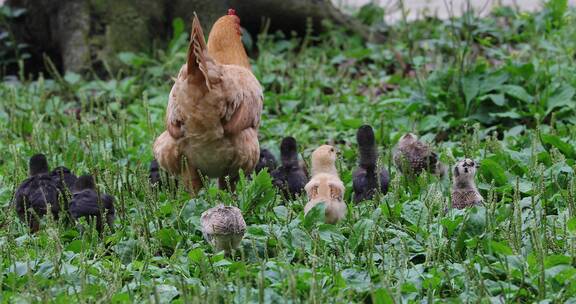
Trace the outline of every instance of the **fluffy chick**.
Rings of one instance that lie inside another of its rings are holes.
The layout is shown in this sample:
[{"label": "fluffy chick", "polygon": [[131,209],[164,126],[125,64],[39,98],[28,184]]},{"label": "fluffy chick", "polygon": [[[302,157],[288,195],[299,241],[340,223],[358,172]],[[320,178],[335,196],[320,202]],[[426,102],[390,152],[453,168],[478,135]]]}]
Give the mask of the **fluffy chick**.
[{"label": "fluffy chick", "polygon": [[157,160],[153,159],[150,164],[149,169],[149,181],[152,186],[156,186],[161,187],[162,185],[161,171]]},{"label": "fluffy chick", "polygon": [[104,229],[104,224],[103,219],[105,219],[109,229],[113,230],[113,226],[115,218],[114,197],[107,194],[101,194],[97,192],[95,183],[93,177],[90,175],[84,175],[79,177],[74,187],[74,191],[72,199],[70,203],[69,211],[72,218],[75,221],[83,217],[89,222],[90,222],[96,219],[96,228],[99,233],[102,233]]},{"label": "fluffy chick", "polygon": [[359,150],[359,159],[358,166],[353,173],[353,179],[354,201],[357,203],[366,200],[372,199],[372,198],[378,189],[384,194],[386,194],[388,190],[390,178],[388,171],[384,168],[378,170],[377,165],[378,153],[374,133],[372,127],[368,125],[364,125],[359,128],[357,132],[357,139]]},{"label": "fluffy chick", "polygon": [[56,182],[59,189],[65,196],[67,201],[70,199],[74,186],[77,180],[77,176],[71,172],[71,170],[63,166],[59,166],[52,170],[50,173],[51,178]]},{"label": "fluffy chick", "polygon": [[273,183],[275,187],[281,190],[285,197],[294,197],[302,193],[308,181],[308,175],[302,163],[298,159],[298,152],[296,139],[292,137],[287,137],[282,140],[280,148],[282,165],[272,173]]},{"label": "fluffy chick", "polygon": [[274,155],[267,149],[261,149],[260,152],[259,160],[255,168],[255,172],[256,174],[263,170],[265,168],[267,168],[269,173],[273,172],[277,167],[277,161]]},{"label": "fluffy chick", "polygon": [[445,172],[445,167],[438,159],[438,155],[425,143],[418,140],[417,136],[411,133],[406,133],[400,140],[394,150],[393,154],[393,158],[396,168],[403,174],[407,176],[413,176],[421,174],[424,170],[430,172],[439,176],[443,176]]},{"label": "fluffy chick", "polygon": [[462,209],[464,208],[482,204],[483,198],[477,189],[475,182],[475,175],[478,164],[474,161],[470,159],[465,159],[460,161],[454,166],[452,198],[452,208]]},{"label": "fluffy chick", "polygon": [[336,151],[334,147],[327,145],[323,145],[315,150],[312,154],[312,178],[305,187],[309,202],[303,207],[306,215],[313,207],[324,201],[326,207],[325,212],[325,221],[330,224],[334,224],[345,217],[347,209],[343,200],[345,189],[344,185],[340,179],[335,165],[336,157]]},{"label": "fluffy chick", "polygon": [[232,250],[238,248],[246,230],[246,224],[241,212],[237,207],[231,206],[225,206],[221,204],[203,212],[201,216],[201,227],[203,235],[207,242],[212,245],[216,252],[225,251],[225,254],[229,256]]},{"label": "fluffy chick", "polygon": [[59,202],[60,192],[56,183],[50,176],[46,157],[42,154],[36,154],[29,159],[29,177],[16,189],[14,200],[15,209],[21,221],[28,224],[31,232],[35,232],[39,230],[41,218],[46,215],[49,208],[54,218],[58,219],[60,208]]}]

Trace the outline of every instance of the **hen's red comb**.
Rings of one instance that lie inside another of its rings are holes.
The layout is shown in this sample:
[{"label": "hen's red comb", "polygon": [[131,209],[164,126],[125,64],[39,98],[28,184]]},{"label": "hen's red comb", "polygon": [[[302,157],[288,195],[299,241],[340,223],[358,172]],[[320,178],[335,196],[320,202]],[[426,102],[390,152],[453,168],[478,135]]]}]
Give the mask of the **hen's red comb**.
[{"label": "hen's red comb", "polygon": [[230,8],[229,10],[228,8],[228,12],[227,15],[236,15],[236,13],[235,9]]}]

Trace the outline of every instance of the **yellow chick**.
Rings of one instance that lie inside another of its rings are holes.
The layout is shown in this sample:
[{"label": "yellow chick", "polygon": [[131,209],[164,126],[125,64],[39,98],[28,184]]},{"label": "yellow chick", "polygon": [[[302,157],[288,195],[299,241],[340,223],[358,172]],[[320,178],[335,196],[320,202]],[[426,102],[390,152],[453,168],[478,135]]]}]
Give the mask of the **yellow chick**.
[{"label": "yellow chick", "polygon": [[343,200],[345,189],[344,185],[340,179],[335,165],[336,157],[336,152],[335,148],[329,145],[323,145],[315,150],[312,155],[312,177],[305,187],[308,198],[308,202],[304,208],[305,215],[315,206],[320,202],[324,202],[326,207],[325,212],[325,221],[330,224],[334,224],[345,217],[347,209]]}]

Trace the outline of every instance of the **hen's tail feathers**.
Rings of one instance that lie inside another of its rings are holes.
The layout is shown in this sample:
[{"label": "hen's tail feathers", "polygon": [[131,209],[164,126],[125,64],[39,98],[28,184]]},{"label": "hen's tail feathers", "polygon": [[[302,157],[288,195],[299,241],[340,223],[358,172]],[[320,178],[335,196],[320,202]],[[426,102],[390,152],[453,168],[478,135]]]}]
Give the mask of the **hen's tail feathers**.
[{"label": "hen's tail feathers", "polygon": [[187,71],[188,77],[192,77],[191,80],[196,80],[199,82],[204,81],[208,90],[211,90],[211,85],[208,79],[208,74],[207,61],[205,53],[207,49],[202,27],[195,12],[192,24],[191,35],[188,52],[187,63]]}]

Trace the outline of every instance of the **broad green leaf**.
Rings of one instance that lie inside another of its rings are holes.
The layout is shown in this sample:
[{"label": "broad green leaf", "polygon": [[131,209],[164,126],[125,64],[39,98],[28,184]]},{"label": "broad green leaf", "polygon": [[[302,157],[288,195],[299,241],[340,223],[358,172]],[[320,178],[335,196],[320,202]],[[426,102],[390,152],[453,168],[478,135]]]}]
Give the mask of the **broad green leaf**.
[{"label": "broad green leaf", "polygon": [[358,270],[353,268],[344,269],[341,274],[343,278],[346,282],[347,287],[353,288],[358,291],[363,291],[367,290],[370,286],[371,279],[367,272],[362,270]]},{"label": "broad green leaf", "polygon": [[352,236],[350,238],[350,243],[353,248],[357,248],[361,244],[370,237],[372,231],[374,226],[374,221],[364,218],[354,224]]},{"label": "broad green leaf", "polygon": [[162,228],[156,233],[156,237],[160,242],[162,246],[167,248],[174,249],[180,240],[181,238],[177,231],[175,229],[171,228]]},{"label": "broad green leaf", "polygon": [[130,297],[128,293],[126,292],[121,292],[113,295],[111,299],[110,299],[112,304],[131,303]]},{"label": "broad green leaf", "polygon": [[541,134],[541,140],[544,146],[549,150],[551,145],[552,146],[556,148],[563,154],[567,157],[570,158],[575,158],[576,156],[576,152],[573,146],[559,137],[555,135],[549,134]]},{"label": "broad green leaf", "polygon": [[489,241],[489,243],[488,244],[491,251],[497,254],[506,256],[510,255],[514,254],[513,253],[512,249],[508,246],[501,242],[493,241]]},{"label": "broad green leaf", "polygon": [[201,248],[194,248],[196,249],[192,249],[188,254],[188,260],[194,263],[199,263],[204,260],[206,256],[204,250]]},{"label": "broad green leaf", "polygon": [[466,105],[468,106],[474,98],[476,98],[479,92],[480,87],[480,83],[478,78],[479,77],[475,75],[473,76],[464,78],[462,81],[462,87],[465,97]]},{"label": "broad green leaf", "polygon": [[289,211],[287,210],[289,209],[282,205],[281,205],[274,207],[273,210],[275,214],[279,219],[283,220],[287,220],[288,218]]},{"label": "broad green leaf", "polygon": [[564,85],[560,87],[558,92],[550,97],[547,102],[547,108],[546,115],[550,114],[554,109],[560,108],[566,106],[574,108],[574,102],[573,98],[575,94],[575,90],[572,86],[568,85]]},{"label": "broad green leaf", "polygon": [[503,84],[507,81],[509,77],[507,73],[499,72],[500,73],[495,73],[488,76],[483,79],[480,84],[479,94],[486,94],[498,89]]},{"label": "broad green leaf", "polygon": [[180,294],[180,293],[176,287],[171,285],[166,284],[163,284],[155,286],[155,292],[158,294],[159,304],[168,303],[170,303],[174,298]]},{"label": "broad green leaf", "polygon": [[310,249],[312,245],[311,243],[312,241],[309,235],[301,229],[297,228],[295,228],[290,230],[290,243],[293,248],[302,248],[306,250]]},{"label": "broad green leaf", "polygon": [[462,217],[460,216],[453,219],[448,218],[444,218],[440,221],[443,227],[445,227],[448,235],[449,237],[452,236],[452,235],[456,229],[460,224],[462,221]]},{"label": "broad green leaf", "polygon": [[545,268],[550,268],[559,265],[567,264],[565,265],[571,265],[573,259],[569,256],[561,255],[550,255],[545,258],[544,263]]},{"label": "broad green leaf", "polygon": [[390,294],[387,289],[382,288],[378,288],[373,292],[372,297],[372,303],[377,304],[394,304],[394,302],[393,298]]},{"label": "broad green leaf", "polygon": [[329,224],[320,224],[318,227],[318,232],[320,239],[321,239],[326,242],[330,243],[335,242],[341,242],[346,240],[346,239],[339,231],[337,227],[337,226]]},{"label": "broad green leaf", "polygon": [[521,101],[528,103],[532,102],[533,98],[532,96],[528,94],[526,90],[523,87],[515,85],[504,85],[500,87],[501,92]]},{"label": "broad green leaf", "polygon": [[567,226],[568,231],[569,231],[574,234],[575,232],[576,234],[576,218],[572,218],[568,220],[566,224]]},{"label": "broad green leaf", "polygon": [[71,242],[70,243],[66,248],[67,251],[70,251],[75,253],[79,253],[83,250],[82,249],[83,244],[81,240],[75,240]]},{"label": "broad green leaf", "polygon": [[485,96],[490,99],[495,104],[499,106],[504,106],[506,102],[504,95],[500,94],[490,94]]},{"label": "broad green leaf", "polygon": [[480,172],[486,181],[490,183],[494,180],[497,186],[502,186],[507,184],[508,180],[504,168],[499,164],[495,161],[491,159],[485,159],[481,161]]},{"label": "broad green leaf", "polygon": [[315,224],[320,223],[324,223],[325,219],[325,210],[326,208],[325,203],[321,202],[313,207],[305,216],[303,223],[303,226],[308,229],[311,229]]}]

